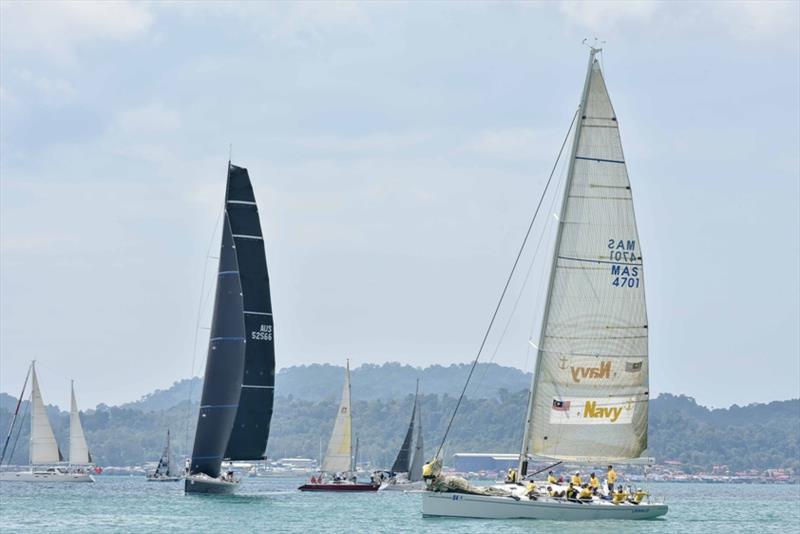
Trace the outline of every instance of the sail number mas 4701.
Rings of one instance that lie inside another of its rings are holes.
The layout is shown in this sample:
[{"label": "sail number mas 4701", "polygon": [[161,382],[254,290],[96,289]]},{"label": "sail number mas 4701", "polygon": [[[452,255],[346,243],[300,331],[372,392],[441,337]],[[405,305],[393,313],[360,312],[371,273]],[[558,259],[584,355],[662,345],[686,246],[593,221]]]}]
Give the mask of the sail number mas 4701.
[{"label": "sail number mas 4701", "polygon": [[265,324],[261,324],[259,330],[251,332],[251,339],[255,340],[264,341],[273,341],[273,325]]},{"label": "sail number mas 4701", "polygon": [[640,285],[640,265],[628,265],[631,263],[636,262],[639,258],[636,252],[636,240],[609,239],[607,246],[609,250],[609,261],[621,263],[611,265],[611,285],[623,288],[638,288]]}]

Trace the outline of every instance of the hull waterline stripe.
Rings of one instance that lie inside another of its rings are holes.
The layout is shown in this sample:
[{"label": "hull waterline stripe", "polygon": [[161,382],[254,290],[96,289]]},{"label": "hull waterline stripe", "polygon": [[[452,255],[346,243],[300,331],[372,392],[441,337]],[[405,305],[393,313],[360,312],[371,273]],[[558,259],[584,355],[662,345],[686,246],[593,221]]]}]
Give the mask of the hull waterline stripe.
[{"label": "hull waterline stripe", "polygon": [[222,457],[221,455],[217,455],[215,456],[196,456],[192,457],[192,461],[196,460],[215,459],[221,459]]},{"label": "hull waterline stripe", "polygon": [[218,276],[229,275],[239,274],[239,271],[220,271],[218,274]]},{"label": "hull waterline stripe", "polygon": [[201,409],[221,409],[234,408],[238,407],[238,404],[231,404],[227,405],[204,405],[199,408]]},{"label": "hull waterline stripe", "polygon": [[229,204],[250,205],[251,205],[255,206],[257,202],[253,201],[233,200],[228,200],[227,203]]},{"label": "hull waterline stripe", "polygon": [[235,238],[242,238],[259,240],[263,240],[263,236],[250,235],[240,234],[233,234],[231,235]]},{"label": "hull waterline stripe", "polygon": [[261,315],[268,316],[272,316],[272,313],[263,312],[249,311],[245,311],[243,312],[244,314]]},{"label": "hull waterline stripe", "polygon": [[625,164],[625,162],[620,160],[614,160],[601,158],[591,157],[575,156],[575,159],[599,162],[614,163],[621,164]]},{"label": "hull waterline stripe", "polygon": [[255,385],[243,384],[242,383],[242,388],[247,388],[266,389],[274,389],[274,386]]},{"label": "hull waterline stripe", "polygon": [[219,341],[245,341],[245,337],[214,337],[216,338],[211,338],[210,342]]}]

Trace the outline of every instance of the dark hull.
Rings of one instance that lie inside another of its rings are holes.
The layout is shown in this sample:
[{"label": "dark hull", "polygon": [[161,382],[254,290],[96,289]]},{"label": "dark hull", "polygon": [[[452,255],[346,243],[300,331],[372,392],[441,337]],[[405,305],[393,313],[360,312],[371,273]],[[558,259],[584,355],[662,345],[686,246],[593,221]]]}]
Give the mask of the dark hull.
[{"label": "dark hull", "polygon": [[337,492],[373,492],[378,490],[378,486],[371,484],[356,483],[356,484],[349,483],[339,484],[332,483],[330,484],[305,484],[297,488],[301,491],[314,491]]},{"label": "dark hull", "polygon": [[202,494],[232,494],[239,486],[239,482],[229,482],[204,476],[200,477],[196,476],[190,476],[185,479],[185,493]]}]

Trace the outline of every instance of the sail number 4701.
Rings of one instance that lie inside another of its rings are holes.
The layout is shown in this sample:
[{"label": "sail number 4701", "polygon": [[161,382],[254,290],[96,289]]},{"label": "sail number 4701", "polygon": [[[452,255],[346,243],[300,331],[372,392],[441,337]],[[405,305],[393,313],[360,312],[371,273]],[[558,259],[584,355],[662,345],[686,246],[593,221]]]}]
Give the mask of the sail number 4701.
[{"label": "sail number 4701", "polygon": [[622,288],[638,288],[640,285],[640,265],[631,265],[626,262],[634,262],[638,259],[636,251],[636,240],[609,239],[607,245],[609,252],[609,260],[623,262],[622,264],[611,264],[611,285]]}]

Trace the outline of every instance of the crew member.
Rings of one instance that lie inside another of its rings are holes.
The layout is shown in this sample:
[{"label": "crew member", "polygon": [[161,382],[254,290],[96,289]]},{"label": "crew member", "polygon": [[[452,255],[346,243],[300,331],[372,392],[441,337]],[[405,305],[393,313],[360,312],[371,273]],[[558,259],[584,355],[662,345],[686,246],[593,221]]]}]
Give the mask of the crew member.
[{"label": "crew member", "polygon": [[533,480],[532,480],[528,482],[525,494],[530,500],[537,500],[536,493],[537,489],[535,484]]},{"label": "crew member", "polygon": [[600,486],[600,482],[598,478],[596,477],[595,473],[591,473],[591,475],[589,481],[589,485],[594,495],[597,495],[599,491]]},{"label": "crew member", "polygon": [[577,487],[580,487],[582,484],[582,482],[579,471],[576,471],[572,476],[570,482]]},{"label": "crew member", "polygon": [[507,472],[506,483],[509,484],[516,484],[517,480],[517,473],[516,469],[512,468],[509,468]]},{"label": "crew member", "polygon": [[548,474],[547,479],[547,483],[550,484],[557,484],[558,482],[557,478],[555,476],[553,471],[551,469]]},{"label": "crew member", "polygon": [[606,476],[609,494],[612,494],[614,490],[614,486],[617,479],[617,474],[614,469],[612,465],[608,465],[607,478]]},{"label": "crew member", "polygon": [[578,499],[584,501],[592,501],[592,491],[588,484],[584,483],[581,487],[581,489],[578,495]]}]

